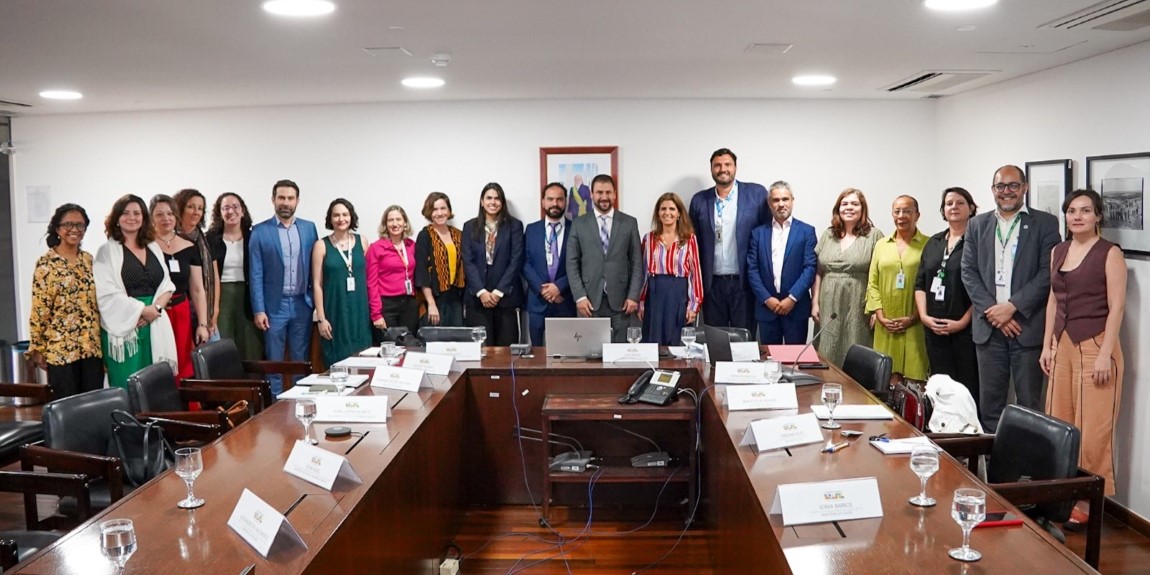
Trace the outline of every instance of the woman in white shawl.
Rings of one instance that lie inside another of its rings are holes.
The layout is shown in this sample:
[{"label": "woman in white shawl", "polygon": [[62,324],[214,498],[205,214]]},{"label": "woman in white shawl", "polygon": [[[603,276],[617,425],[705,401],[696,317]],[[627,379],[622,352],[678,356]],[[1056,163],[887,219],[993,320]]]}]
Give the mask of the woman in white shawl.
[{"label": "woman in white shawl", "polygon": [[124,388],[130,374],[156,362],[166,362],[176,371],[177,365],[177,352],[171,324],[163,310],[171,298],[174,287],[163,264],[163,253],[154,241],[150,215],[144,202],[140,197],[128,194],[117,200],[105,222],[105,231],[109,241],[98,250],[93,267],[100,316],[102,348],[110,386]]}]

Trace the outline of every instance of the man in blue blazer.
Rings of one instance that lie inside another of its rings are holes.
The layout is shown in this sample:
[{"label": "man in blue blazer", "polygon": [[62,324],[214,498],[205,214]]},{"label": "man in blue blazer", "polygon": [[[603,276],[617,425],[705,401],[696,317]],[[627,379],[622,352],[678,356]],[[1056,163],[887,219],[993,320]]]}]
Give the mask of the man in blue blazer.
[{"label": "man in blue blazer", "polygon": [[567,221],[564,215],[566,211],[566,191],[560,182],[551,182],[542,190],[541,205],[545,214],[544,218],[528,225],[525,230],[525,257],[522,275],[527,285],[527,309],[531,341],[532,345],[545,345],[545,317],[575,317],[576,310],[569,283],[566,269],[567,249]]},{"label": "man in blue blazer", "polygon": [[711,174],[716,186],[698,192],[692,197],[688,211],[694,227],[699,248],[704,297],[703,302],[703,321],[706,325],[741,327],[750,330],[754,329],[755,303],[746,275],[746,257],[752,229],[771,220],[766,201],[766,189],[759,184],[735,180],[737,156],[730,150],[722,147],[711,155]]},{"label": "man in blue blazer", "polygon": [[771,185],[768,200],[773,217],[769,223],[757,227],[752,231],[746,261],[748,279],[754,295],[756,320],[758,324],[761,344],[803,344],[807,343],[808,323],[811,311],[811,290],[817,270],[815,230],[812,226],[793,218],[793,194],[788,182],[778,181]]},{"label": "man in blue blazer", "polygon": [[[292,361],[306,361],[310,359],[309,350],[314,303],[312,299],[310,253],[319,236],[314,223],[294,217],[299,199],[299,186],[290,180],[282,180],[274,183],[272,198],[276,216],[253,226],[248,248],[250,293],[255,326],[264,332],[266,359],[281,362],[285,359],[285,343]],[[278,395],[283,389],[280,375],[269,377],[272,393]]]}]

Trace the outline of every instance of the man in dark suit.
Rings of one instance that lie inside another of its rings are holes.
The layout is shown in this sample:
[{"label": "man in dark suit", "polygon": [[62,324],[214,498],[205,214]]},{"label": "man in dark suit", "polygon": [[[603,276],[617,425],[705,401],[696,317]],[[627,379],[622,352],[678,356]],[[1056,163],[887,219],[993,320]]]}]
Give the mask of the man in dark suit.
[{"label": "man in dark suit", "polygon": [[688,211],[694,227],[698,243],[703,284],[703,322],[708,325],[741,327],[754,330],[756,301],[747,280],[746,269],[746,257],[752,229],[771,220],[770,212],[766,202],[767,191],[759,184],[735,180],[737,156],[730,150],[722,147],[711,155],[710,166],[715,186],[698,192],[692,197]]},{"label": "man in dark suit", "polygon": [[806,344],[811,310],[811,290],[817,269],[815,250],[817,241],[814,227],[792,217],[794,195],[787,182],[779,181],[771,185],[769,192],[769,204],[773,217],[770,223],[758,226],[752,231],[746,264],[747,276],[754,296],[755,316],[759,329],[760,342],[764,344]]},{"label": "man in dark suit", "polygon": [[529,224],[525,230],[525,257],[523,269],[523,276],[527,285],[527,311],[532,345],[545,345],[545,317],[575,317],[575,303],[568,280],[566,265],[567,254],[568,222],[564,215],[566,211],[566,191],[560,182],[551,182],[543,189],[541,202],[545,217],[539,221]]},{"label": "man in dark suit", "polygon": [[567,274],[579,317],[610,317],[613,343],[626,343],[626,330],[638,308],[645,273],[638,227],[636,219],[615,209],[616,189],[612,176],[601,174],[592,179],[592,198],[594,210],[574,220],[571,225],[571,236],[568,241]]},{"label": "man in dark suit", "polygon": [[[251,300],[255,326],[264,332],[266,359],[281,362],[285,359],[285,342],[292,361],[307,361],[310,357],[309,352],[313,310],[310,253],[319,236],[314,223],[294,217],[299,199],[299,186],[290,180],[282,180],[274,183],[272,198],[275,209],[275,216],[253,227],[248,250]],[[272,393],[278,395],[283,390],[280,375],[268,377]]]},{"label": "man in dark suit", "polygon": [[993,434],[1007,401],[1009,385],[1013,380],[1018,403],[1040,411],[1044,409],[1043,376],[1039,363],[1045,320],[1045,310],[1050,288],[1050,256],[1052,248],[1060,241],[1057,218],[1049,213],[1027,208],[1024,201],[1028,188],[1024,171],[1016,166],[1008,165],[998,169],[994,174],[992,186],[997,210],[972,218],[965,234],[962,261],[962,280],[974,307],[972,323],[981,384],[979,402],[980,419],[984,429]]}]

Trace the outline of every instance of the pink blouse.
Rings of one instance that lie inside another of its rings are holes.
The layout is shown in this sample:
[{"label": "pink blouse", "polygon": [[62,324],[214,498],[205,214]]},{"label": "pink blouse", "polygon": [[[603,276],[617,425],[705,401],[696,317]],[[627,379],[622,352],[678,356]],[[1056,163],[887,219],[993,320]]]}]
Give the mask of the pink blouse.
[{"label": "pink blouse", "polygon": [[371,244],[365,256],[367,277],[370,317],[373,322],[382,318],[382,304],[381,297],[390,297],[410,295],[406,289],[406,285],[414,286],[415,254],[415,242],[408,238],[404,239],[406,262],[389,238],[382,238]]}]

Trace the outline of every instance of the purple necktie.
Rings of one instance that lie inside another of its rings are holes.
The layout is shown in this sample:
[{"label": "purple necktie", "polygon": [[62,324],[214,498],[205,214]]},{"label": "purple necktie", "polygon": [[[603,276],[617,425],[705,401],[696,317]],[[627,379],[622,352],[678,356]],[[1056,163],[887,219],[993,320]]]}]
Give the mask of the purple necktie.
[{"label": "purple necktie", "polygon": [[554,283],[556,276],[559,265],[559,250],[557,245],[558,241],[558,229],[559,223],[550,223],[551,230],[548,242],[548,247],[550,254],[550,262],[548,265],[548,271],[550,279]]},{"label": "purple necktie", "polygon": [[608,250],[609,240],[609,234],[607,222],[607,215],[599,216],[601,223],[600,228],[600,232],[601,240],[603,248],[603,253],[606,254]]}]

